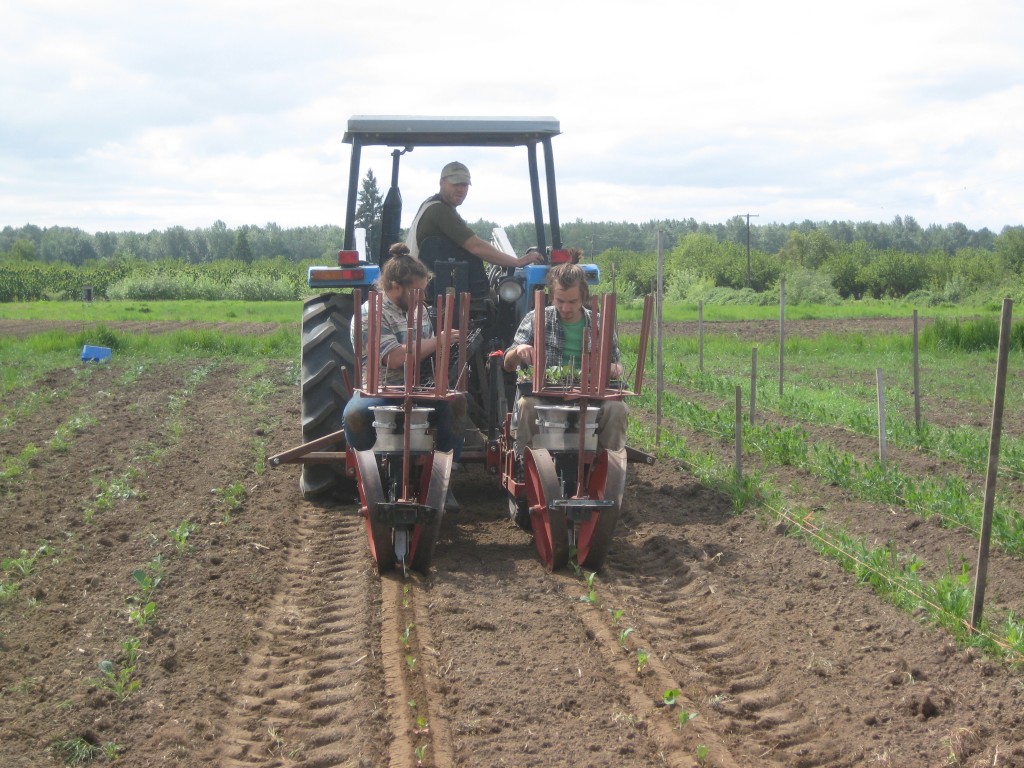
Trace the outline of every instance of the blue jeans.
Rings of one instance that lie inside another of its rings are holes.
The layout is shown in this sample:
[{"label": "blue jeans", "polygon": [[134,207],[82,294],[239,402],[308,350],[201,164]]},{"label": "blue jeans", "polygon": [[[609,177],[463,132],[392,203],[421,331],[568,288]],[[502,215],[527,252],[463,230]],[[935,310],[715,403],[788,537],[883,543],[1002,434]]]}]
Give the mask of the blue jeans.
[{"label": "blue jeans", "polygon": [[[459,462],[464,441],[464,430],[460,427],[465,410],[465,398],[460,398],[452,401],[414,400],[414,406],[429,407],[434,410],[428,417],[428,423],[434,428],[435,438],[435,449],[442,452],[453,451],[453,461]],[[358,392],[354,392],[352,397],[346,405],[343,414],[343,426],[347,443],[355,450],[370,450],[376,442],[376,432],[373,426],[374,417],[371,408],[376,406],[401,405],[401,400],[393,398],[367,397]]]}]

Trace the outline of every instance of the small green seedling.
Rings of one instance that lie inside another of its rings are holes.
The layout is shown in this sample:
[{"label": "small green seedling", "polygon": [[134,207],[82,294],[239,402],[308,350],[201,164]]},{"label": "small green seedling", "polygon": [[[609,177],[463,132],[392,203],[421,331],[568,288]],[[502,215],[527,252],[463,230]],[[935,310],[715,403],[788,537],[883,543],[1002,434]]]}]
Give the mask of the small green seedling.
[{"label": "small green seedling", "polygon": [[127,665],[134,667],[137,661],[138,653],[141,643],[140,638],[131,637],[122,642],[121,647]]},{"label": "small green seedling", "polygon": [[155,620],[156,614],[156,604],[152,600],[145,603],[141,603],[130,609],[128,613],[129,619],[140,627],[145,626]]},{"label": "small green seedling", "polygon": [[636,653],[637,671],[638,675],[642,675],[648,664],[649,654],[642,649],[637,649]]},{"label": "small green seedling", "polygon": [[407,666],[410,671],[414,671],[416,666],[417,661],[416,657],[411,655],[406,655],[405,659]]},{"label": "small green seedling", "polygon": [[240,481],[235,481],[230,485],[217,491],[227,506],[229,513],[238,510],[243,504],[247,494],[244,486]]},{"label": "small green seedling", "polygon": [[578,551],[575,546],[570,546],[569,551],[569,563],[574,572],[575,576],[579,578],[583,577],[583,570],[577,562],[577,555]]},{"label": "small green seedling", "polygon": [[667,706],[674,706],[681,695],[681,689],[668,689],[663,694],[663,703]]},{"label": "small green seedling", "polygon": [[104,756],[107,761],[112,762],[118,760],[123,749],[123,746],[118,744],[115,742],[108,742],[102,745],[102,751]]},{"label": "small green seedling", "polygon": [[426,745],[422,745],[414,748],[414,753],[416,757],[418,766],[422,766],[423,762],[425,758],[427,747]]},{"label": "small green seedling", "polygon": [[15,558],[11,557],[5,558],[0,562],[3,572],[16,574],[22,578],[28,577],[33,571],[37,560],[52,553],[52,549],[48,543],[44,543],[31,555],[27,549],[21,549],[19,557]]},{"label": "small green seedling", "polygon": [[410,709],[415,710],[417,706],[417,702],[413,699],[411,699],[407,702]]},{"label": "small green seedling", "polygon": [[698,745],[695,751],[696,757],[698,761],[701,765],[705,764],[709,755],[710,751],[709,747],[705,745]]},{"label": "small green seedling", "polygon": [[404,646],[408,647],[410,643],[410,638],[411,632],[415,625],[414,623],[409,623],[406,627],[401,637],[401,640]]},{"label": "small green seedling", "polygon": [[611,612],[613,626],[618,626],[625,612],[624,609],[609,609],[610,614]]},{"label": "small green seedling", "polygon": [[102,674],[102,678],[94,678],[89,681],[94,686],[107,689],[113,692],[119,701],[123,702],[140,687],[140,682],[133,679],[136,666],[127,666],[119,667],[109,660],[102,660],[98,666]]},{"label": "small green seedling", "polygon": [[690,721],[695,719],[698,717],[698,713],[694,712],[689,712],[685,710],[681,710],[678,714],[678,724],[680,728]]},{"label": "small green seedling", "polygon": [[629,635],[634,631],[634,628],[630,627],[621,630],[619,634],[618,639],[620,646],[625,646]]},{"label": "small green seedling", "polygon": [[164,568],[161,555],[157,555],[152,561],[143,568],[137,569],[132,572],[132,576],[142,591],[141,600],[146,602],[159,585],[164,575]]},{"label": "small green seedling", "polygon": [[427,718],[421,716],[416,719],[416,724],[413,733],[416,735],[426,735],[430,733]]},{"label": "small green seedling", "polygon": [[598,605],[598,600],[596,590],[594,587],[594,580],[596,576],[596,572],[584,572],[586,576],[584,576],[588,589],[587,595],[581,597],[579,601],[588,603],[592,605]]},{"label": "small green seedling", "polygon": [[197,524],[191,522],[187,520],[183,520],[175,529],[170,529],[168,532],[174,541],[177,552],[181,553],[185,551],[188,546],[188,540],[190,536],[198,528]]}]

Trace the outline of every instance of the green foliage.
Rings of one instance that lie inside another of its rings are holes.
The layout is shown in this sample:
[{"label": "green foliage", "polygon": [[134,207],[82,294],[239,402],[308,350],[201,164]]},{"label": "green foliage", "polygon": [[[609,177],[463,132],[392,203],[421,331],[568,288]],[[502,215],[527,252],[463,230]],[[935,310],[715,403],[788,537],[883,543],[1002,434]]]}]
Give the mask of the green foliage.
[{"label": "green foliage", "polygon": [[875,298],[899,298],[926,286],[928,275],[924,259],[918,255],[892,249],[886,249],[862,269],[863,279],[869,293]]},{"label": "green foliage", "polygon": [[376,178],[373,173],[372,169],[367,169],[366,175],[362,181],[360,190],[357,195],[357,206],[355,214],[355,226],[362,228],[366,231],[366,243],[370,261],[376,262],[381,236],[381,216],[384,200],[379,190]]},{"label": "green foliage", "polygon": [[[954,319],[936,318],[933,324],[920,331],[919,344],[922,349],[947,350],[962,352],[973,352],[997,349],[999,337],[999,321],[995,316],[965,321]],[[1019,323],[1012,326],[1011,333],[1011,346],[1024,350],[1024,326]]]},{"label": "green foliage", "polygon": [[181,521],[177,527],[169,530],[168,532],[174,543],[177,552],[181,553],[185,551],[189,546],[188,542],[190,537],[198,528],[198,524],[189,521],[186,519]]},{"label": "green foliage", "polygon": [[839,304],[841,300],[839,294],[826,273],[800,266],[789,269],[785,276],[785,299],[787,306],[806,304],[833,305]]},{"label": "green foliage", "polygon": [[248,232],[246,227],[242,227],[237,233],[231,251],[231,258],[247,264],[251,263],[253,256],[252,249],[248,240]]},{"label": "green foliage", "polygon": [[162,580],[165,570],[161,556],[157,555],[154,559],[143,568],[137,569],[132,572],[132,577],[141,590],[141,601],[147,602]]},{"label": "green foliage", "polygon": [[140,681],[134,678],[135,666],[119,665],[109,660],[103,660],[98,665],[102,677],[89,680],[94,686],[112,691],[120,702],[124,701],[140,688]]},{"label": "green foliage", "polygon": [[[614,289],[624,302],[649,293],[655,276],[657,235],[662,232],[668,288],[682,270],[693,274],[673,288],[680,300],[757,305],[747,294],[707,296],[708,288],[752,291],[757,297],[772,293],[783,271],[798,268],[825,272],[841,298],[904,297],[926,290],[918,299],[930,302],[960,302],[983,293],[996,297],[1024,271],[1024,227],[1006,227],[998,237],[988,230],[972,231],[960,223],[922,228],[911,216],[897,216],[889,223],[839,221],[753,224],[748,228],[742,215],[719,224],[699,223],[692,219],[642,222],[562,222],[562,243],[585,250],[585,259],[602,267],[602,290]],[[230,228],[220,220],[205,228],[170,227],[164,231],[87,233],[70,227],[5,227],[0,233],[0,301],[79,300],[88,285],[97,301],[113,296],[151,300],[295,297],[305,290],[306,266],[332,263],[345,235],[339,226],[283,228],[273,223]],[[376,179],[369,170],[360,190],[357,223],[367,228],[370,249],[377,248],[381,198]],[[519,253],[537,242],[532,222],[504,227]],[[486,239],[494,223],[481,220],[471,226]],[[232,277],[261,275],[257,282],[243,282],[228,290]]]},{"label": "green foliage", "polygon": [[87,765],[102,753],[100,746],[91,742],[81,735],[62,739],[58,738],[51,741],[48,748],[49,752],[56,755],[65,765],[72,766]]}]

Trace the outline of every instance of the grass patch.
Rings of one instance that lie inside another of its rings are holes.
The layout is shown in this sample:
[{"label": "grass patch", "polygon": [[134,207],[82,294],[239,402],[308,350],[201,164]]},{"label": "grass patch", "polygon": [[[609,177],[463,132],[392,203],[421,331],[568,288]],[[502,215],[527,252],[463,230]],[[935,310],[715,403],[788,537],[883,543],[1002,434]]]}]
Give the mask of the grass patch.
[{"label": "grass patch", "polygon": [[[836,305],[812,304],[786,305],[786,320],[794,320],[875,318],[880,317],[889,318],[900,317],[911,318],[916,307],[905,303],[888,300],[865,300],[861,301],[849,301]],[[779,305],[775,303],[768,305],[740,305],[704,304],[703,317],[706,322],[723,322],[743,320],[779,320]],[[662,319],[666,322],[697,322],[699,313],[699,304],[665,301]],[[960,317],[989,314],[992,310],[986,307],[952,306],[927,307],[928,316]],[[619,305],[616,310],[618,321],[638,321],[642,319],[642,304],[638,301],[626,306]]]},{"label": "grass patch", "polygon": [[235,322],[288,323],[296,325],[301,321],[302,301],[264,301],[252,302],[228,300],[216,301],[183,300],[159,301],[105,301],[88,302],[18,302],[0,303],[0,319],[33,320],[58,320],[72,322],[195,322],[199,317],[204,322]]}]

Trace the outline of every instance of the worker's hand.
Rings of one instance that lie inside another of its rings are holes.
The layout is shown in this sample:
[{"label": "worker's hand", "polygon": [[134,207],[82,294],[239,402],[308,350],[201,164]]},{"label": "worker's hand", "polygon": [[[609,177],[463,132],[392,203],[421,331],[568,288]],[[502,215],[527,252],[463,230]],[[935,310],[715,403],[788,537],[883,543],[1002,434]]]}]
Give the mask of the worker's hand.
[{"label": "worker's hand", "polygon": [[544,262],[544,256],[539,251],[533,250],[526,253],[524,256],[517,259],[517,266],[525,266]]},{"label": "worker's hand", "polygon": [[452,328],[447,332],[441,332],[439,336],[446,337],[444,343],[451,345],[457,344],[462,336],[461,330]]},{"label": "worker's hand", "polygon": [[610,363],[610,375],[612,379],[621,379],[625,373],[624,365],[620,363]]},{"label": "worker's hand", "polygon": [[533,364],[534,356],[534,349],[532,345],[526,344],[521,344],[516,347],[514,351],[519,364],[528,366]]}]

